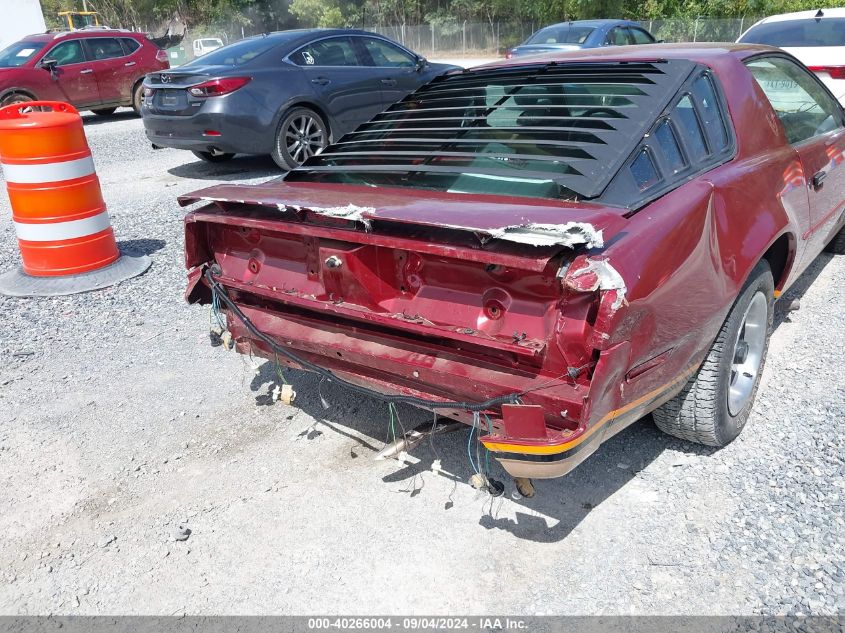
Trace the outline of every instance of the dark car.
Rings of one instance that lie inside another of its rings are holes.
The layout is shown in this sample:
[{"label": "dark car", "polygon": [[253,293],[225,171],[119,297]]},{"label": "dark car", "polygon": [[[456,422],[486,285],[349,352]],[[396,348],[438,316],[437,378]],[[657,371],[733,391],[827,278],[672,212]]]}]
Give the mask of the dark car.
[{"label": "dark car", "polygon": [[650,44],[657,42],[654,36],[636,22],[621,20],[583,20],[560,23],[548,26],[537,31],[521,44],[509,50],[506,54],[506,58],[550,52],[558,52],[607,46]]},{"label": "dark car", "polygon": [[312,29],[280,32],[249,38],[219,49],[177,69],[147,77],[143,113],[146,134],[155,146],[188,149],[204,160],[215,162],[229,159],[237,153],[271,155],[280,168],[291,169],[421,85],[456,66],[432,63],[394,42],[376,34],[358,30]]},{"label": "dark car", "polygon": [[149,41],[143,33],[109,29],[87,29],[76,31],[30,35],[0,51],[0,105],[37,100],[64,101],[79,109],[87,109],[99,114],[110,114],[119,106],[131,106],[139,113],[142,96],[142,80],[147,73],[169,68],[167,53]]},{"label": "dark car", "polygon": [[747,45],[657,45],[584,51],[493,64],[439,77],[283,178],[260,185],[220,185],[184,196],[182,203],[208,202],[185,217],[189,300],[222,306],[229,332],[239,351],[310,371],[337,386],[428,409],[471,425],[482,443],[515,478],[554,477],[567,473],[616,433],[651,411],[658,428],[689,441],[722,447],[739,435],[749,417],[764,366],[776,298],[793,284],[824,247],[845,253],[845,113],[825,86],[792,56],[773,48]]}]

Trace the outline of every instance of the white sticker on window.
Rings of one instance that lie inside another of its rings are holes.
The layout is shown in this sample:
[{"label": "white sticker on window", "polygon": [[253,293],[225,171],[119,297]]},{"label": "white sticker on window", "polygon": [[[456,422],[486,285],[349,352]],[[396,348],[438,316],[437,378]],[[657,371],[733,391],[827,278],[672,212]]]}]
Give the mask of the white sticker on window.
[{"label": "white sticker on window", "polygon": [[313,65],[315,64],[315,60],[311,53],[305,50],[302,54],[304,60],[307,65]]},{"label": "white sticker on window", "polygon": [[15,55],[18,57],[28,57],[33,54],[36,50],[35,48],[24,48],[26,49],[22,49]]}]

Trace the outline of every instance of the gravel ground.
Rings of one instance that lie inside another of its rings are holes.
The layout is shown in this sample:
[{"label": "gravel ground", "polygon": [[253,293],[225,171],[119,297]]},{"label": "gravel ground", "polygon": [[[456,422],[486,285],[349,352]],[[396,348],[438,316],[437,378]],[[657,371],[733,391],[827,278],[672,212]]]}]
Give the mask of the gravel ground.
[{"label": "gravel ground", "polygon": [[[182,215],[175,196],[218,181],[258,182],[278,175],[269,159],[241,158],[217,167],[198,162],[187,152],[150,149],[137,118],[122,112],[107,118],[86,117],[86,128],[118,238],[126,252],[150,254],[154,265],[145,275],[103,291],[57,299],[0,299],[4,322],[0,362],[0,614],[346,613],[727,614],[845,612],[845,424],[841,358],[845,335],[845,258],[820,257],[786,298],[801,297],[801,311],[779,316],[760,394],[745,433],[729,447],[716,452],[666,437],[646,418],[615,437],[567,478],[538,482],[536,499],[514,499],[509,481],[506,496],[495,500],[470,488],[465,431],[442,437],[414,452],[413,465],[371,461],[384,442],[388,421],[386,405],[326,387],[322,393],[332,406],[324,411],[312,376],[290,373],[299,395],[297,408],[268,403],[273,383],[269,366],[208,346],[208,310],[183,304]],[[18,258],[6,195],[0,197],[0,270],[10,269]],[[399,408],[406,428],[429,418],[424,412]],[[436,455],[455,481],[430,472]]]}]

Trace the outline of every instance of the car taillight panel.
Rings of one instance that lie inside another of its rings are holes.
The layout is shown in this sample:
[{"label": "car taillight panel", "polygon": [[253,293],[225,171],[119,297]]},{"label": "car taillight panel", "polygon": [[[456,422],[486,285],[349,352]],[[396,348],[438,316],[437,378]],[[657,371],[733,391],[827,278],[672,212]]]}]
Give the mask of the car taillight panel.
[{"label": "car taillight panel", "polygon": [[153,96],[155,92],[155,90],[147,86],[146,85],[143,89],[143,95],[148,98]]},{"label": "car taillight panel", "polygon": [[225,95],[235,91],[247,84],[252,79],[249,77],[230,77],[211,80],[192,87],[188,90],[191,95],[195,97],[212,97]]},{"label": "car taillight panel", "polygon": [[156,60],[160,62],[167,62],[168,60],[168,55],[166,51],[162,49],[160,49],[156,51]]},{"label": "car taillight panel", "polygon": [[810,66],[808,69],[816,73],[825,73],[829,74],[831,78],[836,79],[845,79],[845,66]]}]

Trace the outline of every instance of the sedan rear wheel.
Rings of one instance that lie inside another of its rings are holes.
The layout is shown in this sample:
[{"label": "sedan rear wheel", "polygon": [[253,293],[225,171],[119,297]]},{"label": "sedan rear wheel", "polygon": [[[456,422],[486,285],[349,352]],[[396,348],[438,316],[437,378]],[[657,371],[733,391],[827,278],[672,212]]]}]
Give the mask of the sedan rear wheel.
[{"label": "sedan rear wheel", "polygon": [[283,117],[277,129],[274,148],[272,154],[274,161],[283,169],[289,170],[299,166],[309,158],[321,152],[328,143],[328,128],[320,116],[308,108],[294,108]]},{"label": "sedan rear wheel", "polygon": [[651,413],[656,424],[664,432],[689,441],[716,447],[725,446],[738,436],[748,419],[760,381],[765,362],[772,327],[774,283],[770,268],[766,261],[761,261],[755,267],[728,315],[704,362],[680,393]]}]

